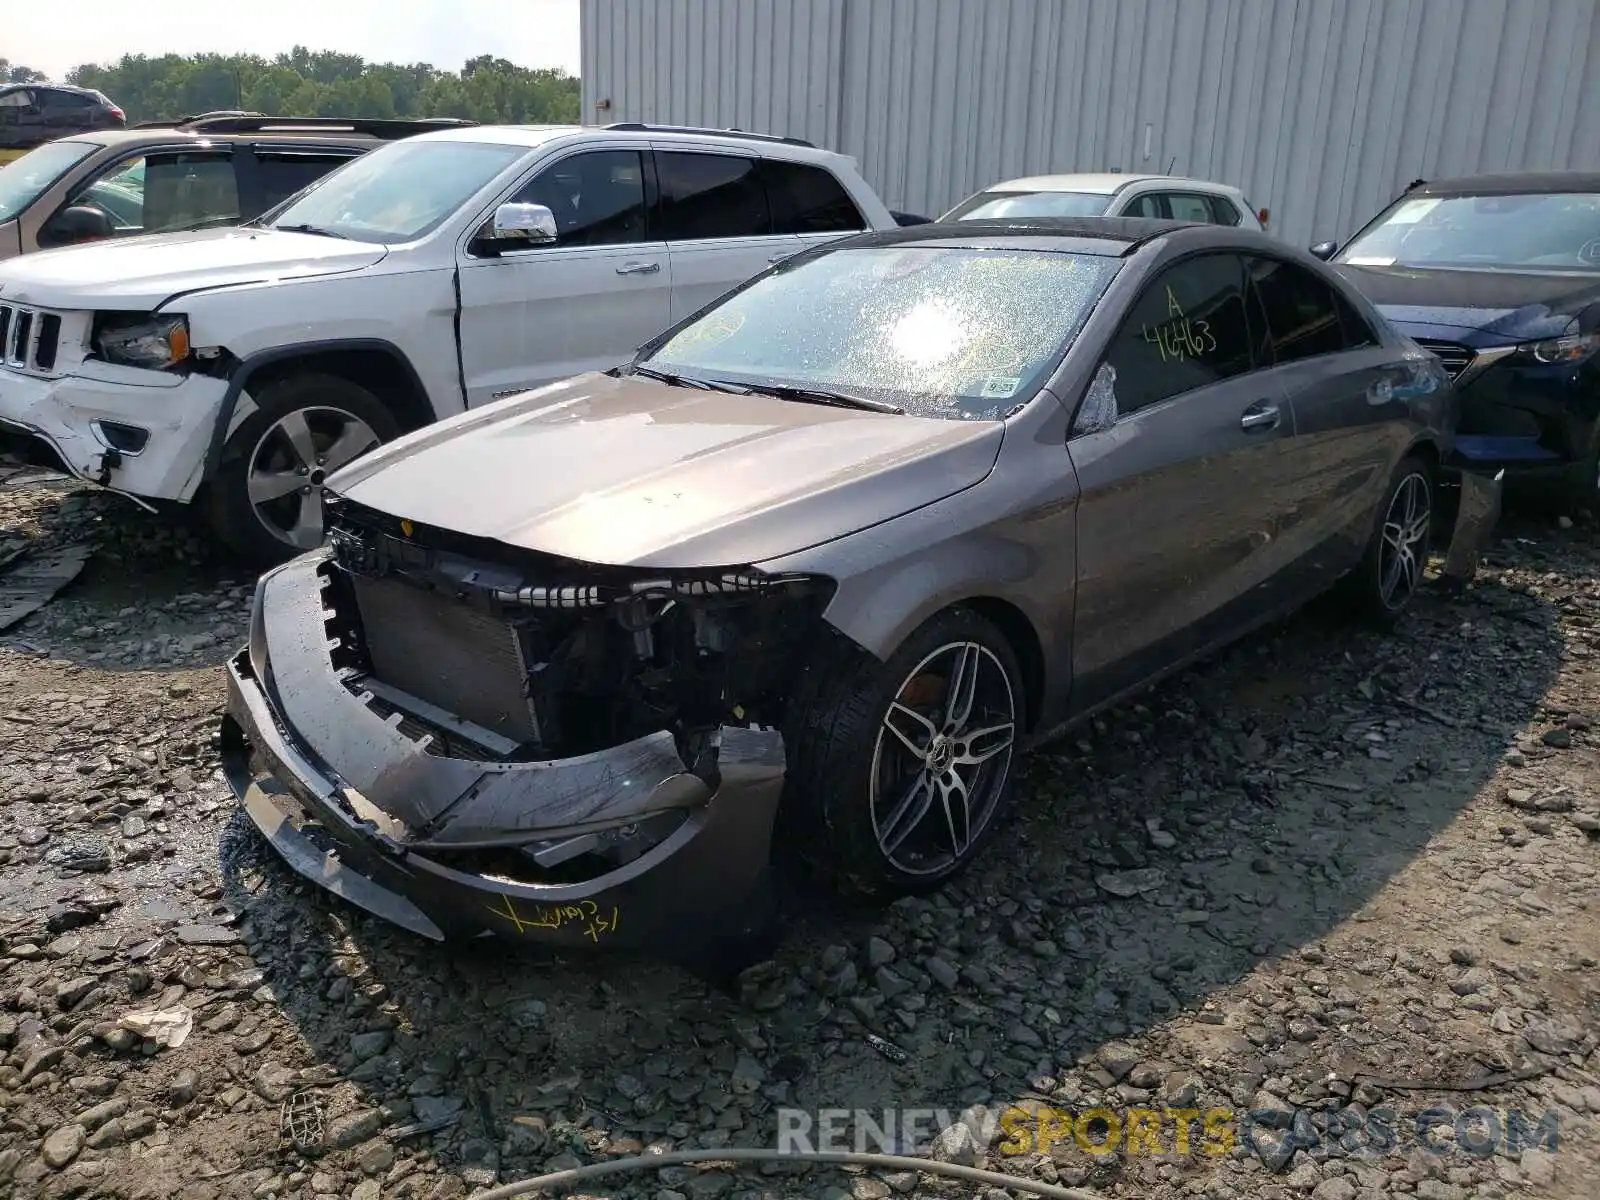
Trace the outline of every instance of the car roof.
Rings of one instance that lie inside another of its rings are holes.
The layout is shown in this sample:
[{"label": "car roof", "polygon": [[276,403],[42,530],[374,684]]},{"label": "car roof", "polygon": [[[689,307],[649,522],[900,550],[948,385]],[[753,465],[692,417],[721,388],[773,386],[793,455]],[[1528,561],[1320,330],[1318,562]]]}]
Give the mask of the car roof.
[{"label": "car roof", "polygon": [[945,248],[971,248],[979,245],[990,248],[1029,249],[1120,257],[1161,236],[1187,230],[1211,231],[1219,243],[1255,246],[1273,244],[1247,230],[1204,223],[1141,217],[1075,217],[1071,218],[977,219],[941,223],[935,222],[861,234],[830,245],[854,247],[924,244]]},{"label": "car roof", "polygon": [[1547,171],[1486,174],[1427,182],[1408,192],[1407,196],[1422,196],[1544,194],[1600,192],[1600,172],[1572,171]]},{"label": "car roof", "polygon": [[197,145],[288,142],[318,144],[341,147],[356,146],[371,148],[384,143],[385,139],[353,131],[303,129],[267,130],[252,132],[189,131],[177,128],[146,128],[93,130],[56,139],[62,141],[93,144],[114,149],[193,142]]},{"label": "car roof", "polygon": [[563,125],[477,125],[426,132],[407,140],[428,140],[467,141],[536,148],[565,138],[578,142],[642,137],[665,145],[676,144],[704,149],[710,144],[757,152],[765,156],[838,165],[855,163],[850,156],[792,141],[786,141],[740,131],[707,129],[703,131],[644,127],[612,129],[600,126]]},{"label": "car roof", "polygon": [[1044,175],[1019,178],[993,184],[982,190],[986,192],[1008,191],[1075,192],[1111,195],[1133,184],[1154,181],[1186,187],[1233,192],[1234,188],[1211,181],[1166,175],[1111,173],[1084,173]]}]

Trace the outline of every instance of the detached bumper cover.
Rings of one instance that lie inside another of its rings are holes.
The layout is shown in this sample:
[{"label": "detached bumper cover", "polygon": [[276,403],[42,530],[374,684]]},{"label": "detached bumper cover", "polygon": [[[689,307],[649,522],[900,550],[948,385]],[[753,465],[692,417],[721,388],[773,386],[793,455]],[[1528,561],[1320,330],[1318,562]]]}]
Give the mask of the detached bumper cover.
[{"label": "detached bumper cover", "polygon": [[[766,885],[771,836],[784,776],[783,740],[776,732],[724,727],[715,790],[681,763],[669,735],[657,734],[596,754],[552,762],[502,763],[439,756],[374,711],[344,683],[333,665],[321,612],[320,558],[308,555],[269,575],[262,584],[252,646],[228,663],[228,711],[221,728],[224,763],[230,785],[250,818],[293,870],[339,896],[421,936],[439,939],[496,932],[548,946],[665,949],[743,930],[752,897]],[[464,824],[428,820],[425,845],[405,818],[466,810],[504,831],[493,842],[500,846],[573,835],[630,819],[681,810],[682,819],[669,834],[631,861],[575,882],[527,882],[541,873],[532,861],[515,878],[460,869],[461,859],[488,842]]]},{"label": "detached bumper cover", "polygon": [[1442,576],[1451,584],[1462,587],[1474,577],[1480,557],[1491,539],[1501,511],[1505,472],[1502,468],[1492,473],[1458,465],[1446,470],[1446,481],[1460,490],[1450,542],[1445,557]]}]

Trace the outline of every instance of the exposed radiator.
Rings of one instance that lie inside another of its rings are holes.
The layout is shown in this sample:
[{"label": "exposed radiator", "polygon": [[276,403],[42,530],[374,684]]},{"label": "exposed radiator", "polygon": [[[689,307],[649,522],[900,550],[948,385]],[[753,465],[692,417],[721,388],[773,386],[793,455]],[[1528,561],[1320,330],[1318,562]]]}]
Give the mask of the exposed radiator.
[{"label": "exposed radiator", "polygon": [[376,679],[520,743],[537,741],[538,730],[533,708],[524,693],[525,675],[518,634],[502,620],[418,587],[393,580],[351,576],[363,627],[364,643]]}]

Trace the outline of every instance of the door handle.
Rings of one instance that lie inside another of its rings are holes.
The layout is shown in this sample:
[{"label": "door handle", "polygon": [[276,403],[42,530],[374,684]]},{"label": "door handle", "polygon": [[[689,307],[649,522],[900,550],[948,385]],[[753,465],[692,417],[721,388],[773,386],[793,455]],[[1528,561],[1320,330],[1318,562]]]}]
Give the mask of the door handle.
[{"label": "door handle", "polygon": [[1260,429],[1264,430],[1277,427],[1280,422],[1280,411],[1277,405],[1265,402],[1260,402],[1246,409],[1241,418],[1241,428],[1247,431]]},{"label": "door handle", "polygon": [[644,263],[640,262],[630,262],[616,268],[616,273],[620,275],[643,274],[651,274],[659,272],[661,265],[657,262]]}]

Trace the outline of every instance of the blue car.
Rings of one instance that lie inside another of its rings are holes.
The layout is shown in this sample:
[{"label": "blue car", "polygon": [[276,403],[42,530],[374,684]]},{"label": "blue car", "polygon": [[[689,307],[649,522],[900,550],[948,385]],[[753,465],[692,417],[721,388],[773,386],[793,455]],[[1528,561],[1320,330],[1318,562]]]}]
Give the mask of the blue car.
[{"label": "blue car", "polygon": [[1575,504],[1600,510],[1600,173],[1555,172],[1492,175],[1416,184],[1340,248],[1331,242],[1312,247],[1312,253],[1333,263],[1395,326],[1442,359],[1460,395],[1457,453],[1468,468],[1505,469],[1506,481],[1559,486]]}]

